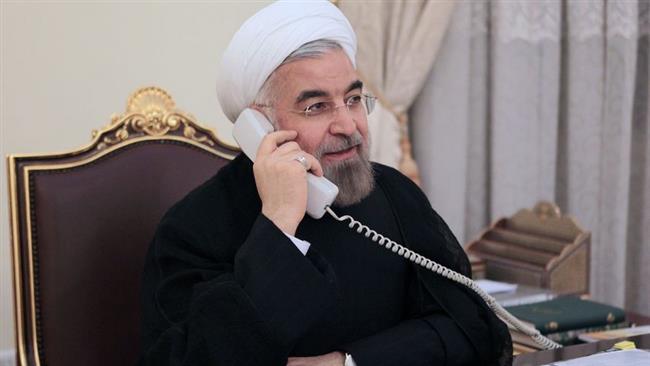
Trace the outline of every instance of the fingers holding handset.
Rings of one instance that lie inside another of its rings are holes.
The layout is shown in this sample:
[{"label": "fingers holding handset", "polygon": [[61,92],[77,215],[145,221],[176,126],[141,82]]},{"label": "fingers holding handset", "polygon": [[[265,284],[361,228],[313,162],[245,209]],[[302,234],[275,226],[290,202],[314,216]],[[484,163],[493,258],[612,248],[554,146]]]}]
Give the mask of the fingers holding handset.
[{"label": "fingers holding handset", "polygon": [[257,152],[257,157],[253,167],[257,189],[262,203],[262,213],[278,227],[287,234],[294,235],[296,228],[304,216],[307,202],[307,186],[306,175],[307,171],[319,176],[323,174],[321,165],[315,157],[302,150],[296,141],[297,132],[287,130],[272,132],[263,138]]},{"label": "fingers holding handset", "polygon": [[257,152],[257,158],[268,156],[272,156],[282,161],[295,161],[303,165],[306,170],[317,176],[323,176],[323,170],[318,160],[312,155],[306,152],[302,151],[298,143],[294,141],[297,136],[297,132],[292,130],[280,130],[271,133],[264,137]]},{"label": "fingers holding handset", "polygon": [[297,131],[291,130],[282,130],[278,131],[275,131],[268,134],[263,138],[258,149],[257,154],[258,158],[261,155],[268,155],[272,153],[280,146],[286,142],[294,140],[297,136]]},{"label": "fingers holding handset", "polygon": [[296,157],[292,158],[301,164],[302,164],[305,170],[317,176],[323,176],[323,171],[319,161],[312,155],[304,152],[300,152]]}]

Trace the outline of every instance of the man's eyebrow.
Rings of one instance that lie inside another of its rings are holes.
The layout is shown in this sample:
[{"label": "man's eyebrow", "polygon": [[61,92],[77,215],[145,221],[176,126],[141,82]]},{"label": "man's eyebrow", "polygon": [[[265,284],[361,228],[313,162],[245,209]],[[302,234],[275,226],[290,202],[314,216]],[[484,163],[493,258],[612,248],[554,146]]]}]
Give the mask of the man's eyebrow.
[{"label": "man's eyebrow", "polygon": [[[330,96],[328,92],[321,90],[316,89],[314,90],[306,90],[301,92],[296,99],[296,104],[299,104],[311,98],[328,97]],[[348,87],[345,92],[346,94],[353,90],[359,89],[363,89],[363,82],[360,80],[354,80]]]},{"label": "man's eyebrow", "polygon": [[296,100],[296,104],[300,104],[306,100],[313,98],[324,97],[328,97],[329,95],[330,94],[322,90],[306,90],[301,92],[298,96]]},{"label": "man's eyebrow", "polygon": [[361,80],[357,80],[353,82],[352,82],[348,88],[347,87],[346,93],[356,89],[363,89],[363,83]]}]

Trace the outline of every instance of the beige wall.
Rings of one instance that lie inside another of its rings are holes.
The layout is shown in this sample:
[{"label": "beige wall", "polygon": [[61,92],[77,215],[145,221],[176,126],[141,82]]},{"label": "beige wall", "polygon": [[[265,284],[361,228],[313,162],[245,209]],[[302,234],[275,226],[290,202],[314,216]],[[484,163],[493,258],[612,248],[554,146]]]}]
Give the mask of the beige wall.
[{"label": "beige wall", "polygon": [[[171,93],[179,108],[191,113],[203,124],[215,129],[231,143],[230,124],[222,114],[216,99],[215,83],[218,61],[228,41],[241,22],[270,1],[158,2],[127,3],[123,2],[6,2],[2,0],[1,5],[0,135],[2,156],[11,153],[60,151],[78,147],[90,142],[90,131],[108,123],[111,114],[123,112],[127,96],[138,87],[149,85],[161,86]],[[3,158],[0,164],[1,177],[0,208],[0,350],[14,348],[12,297],[8,223],[6,163]]]}]

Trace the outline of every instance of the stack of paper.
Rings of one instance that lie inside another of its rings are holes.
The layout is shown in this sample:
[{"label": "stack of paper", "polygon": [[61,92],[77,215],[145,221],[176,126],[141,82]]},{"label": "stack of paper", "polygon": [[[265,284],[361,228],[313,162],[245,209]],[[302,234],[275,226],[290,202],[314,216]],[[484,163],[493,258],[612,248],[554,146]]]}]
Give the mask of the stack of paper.
[{"label": "stack of paper", "polygon": [[628,337],[650,333],[650,325],[646,325],[644,326],[640,326],[628,328],[605,331],[585,333],[580,335],[578,338],[584,342],[596,342],[602,340],[620,338]]},{"label": "stack of paper", "polygon": [[522,285],[518,285],[516,291],[499,293],[493,295],[497,302],[503,307],[521,305],[530,304],[550,300],[556,297],[556,294],[550,290],[526,286]]},{"label": "stack of paper", "polygon": [[499,282],[485,279],[482,279],[475,281],[480,288],[484,291],[491,295],[499,293],[510,293],[515,292],[517,288],[517,284],[512,284],[503,282]]},{"label": "stack of paper", "polygon": [[557,362],[548,365],[550,366],[646,366],[650,365],[650,352],[637,349],[632,350],[616,351],[599,353],[594,355],[567,361]]}]

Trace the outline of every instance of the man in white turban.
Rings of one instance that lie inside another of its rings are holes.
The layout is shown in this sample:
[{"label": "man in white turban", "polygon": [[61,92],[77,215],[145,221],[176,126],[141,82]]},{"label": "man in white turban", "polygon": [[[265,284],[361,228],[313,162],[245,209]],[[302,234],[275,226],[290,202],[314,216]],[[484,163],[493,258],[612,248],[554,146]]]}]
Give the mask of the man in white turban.
[{"label": "man in white turban", "polygon": [[345,16],[328,1],[278,2],[266,7],[245,22],[233,38],[224,55],[217,90],[222,108],[232,122],[248,107],[259,111],[273,124],[275,131],[263,137],[253,164],[243,153],[169,210],[161,222],[147,256],[143,288],[143,365],[319,365],[323,366],[432,365],[510,365],[512,350],[507,329],[477,295],[388,251],[328,215],[318,220],[305,215],[307,200],[307,172],[328,177],[340,189],[332,208],[338,215],[349,215],[397,242],[469,277],[469,260],[443,220],[436,214],[419,188],[396,170],[368,161],[368,116],[374,99],[366,93],[355,69],[356,36]]}]

